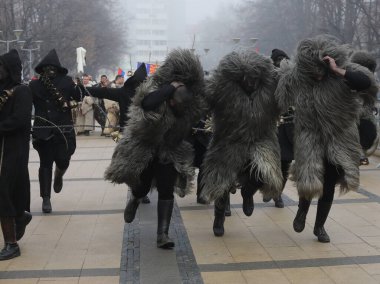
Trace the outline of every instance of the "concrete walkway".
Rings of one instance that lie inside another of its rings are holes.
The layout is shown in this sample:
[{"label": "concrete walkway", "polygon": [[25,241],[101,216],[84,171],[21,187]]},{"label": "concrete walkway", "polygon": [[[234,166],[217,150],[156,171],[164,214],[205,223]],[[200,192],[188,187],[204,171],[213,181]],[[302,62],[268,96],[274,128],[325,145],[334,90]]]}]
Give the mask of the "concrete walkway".
[{"label": "concrete walkway", "polygon": [[115,144],[111,139],[103,138],[96,133],[89,137],[78,137],[76,152],[64,180],[64,188],[60,194],[52,193],[53,213],[41,214],[41,200],[39,196],[38,171],[39,166],[37,153],[32,148],[30,156],[30,167],[33,219],[23,239],[19,242],[22,255],[12,260],[0,262],[0,283],[44,283],[145,283],[323,283],[380,283],[380,169],[375,168],[380,162],[380,158],[371,158],[370,165],[361,168],[361,188],[359,192],[337,197],[326,225],[326,229],[331,237],[331,244],[318,243],[312,232],[315,217],[316,205],[311,207],[304,232],[298,234],[293,231],[292,223],[297,207],[297,192],[290,182],[285,189],[285,209],[274,208],[273,203],[263,203],[259,194],[255,196],[255,211],[251,217],[247,217],[242,213],[240,192],[231,196],[232,216],[226,218],[224,237],[215,238],[212,231],[213,207],[196,204],[194,194],[184,198],[177,198],[170,233],[176,244],[175,250],[161,250],[156,248],[156,192],[149,195],[153,203],[140,206],[136,219],[132,224],[124,224],[123,213],[128,192],[125,185],[113,185],[103,180],[103,173],[110,161]]}]

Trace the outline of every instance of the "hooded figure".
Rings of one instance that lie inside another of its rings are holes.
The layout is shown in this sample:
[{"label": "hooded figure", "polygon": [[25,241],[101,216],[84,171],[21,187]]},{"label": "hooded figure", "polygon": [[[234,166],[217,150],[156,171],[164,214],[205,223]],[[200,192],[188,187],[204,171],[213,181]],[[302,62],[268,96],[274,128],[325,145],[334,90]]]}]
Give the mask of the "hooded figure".
[{"label": "hooded figure", "polygon": [[24,211],[30,211],[30,184],[28,168],[30,134],[31,124],[32,96],[28,87],[21,84],[21,72],[22,70],[21,61],[16,50],[12,50],[0,57],[0,162],[0,221],[5,243],[4,247],[0,253],[0,260],[5,260],[21,255],[17,242],[24,234],[26,225],[29,223],[32,217],[29,212]]},{"label": "hooded figure", "polygon": [[133,99],[128,113],[129,119],[123,133],[124,136],[116,147],[111,162],[105,173],[105,178],[115,183],[126,183],[133,191],[124,213],[125,222],[132,222],[141,199],[147,194],[152,187],[156,186],[158,191],[158,215],[157,246],[161,248],[173,247],[174,243],[168,238],[168,232],[173,206],[174,188],[181,197],[190,191],[194,175],[193,160],[193,150],[191,144],[184,140],[190,133],[193,124],[199,120],[204,111],[203,101],[201,96],[204,90],[203,71],[198,58],[189,50],[177,49],[171,52],[163,63],[154,74],[139,86]]},{"label": "hooded figure", "polygon": [[[359,92],[359,94],[361,101],[361,106],[359,120],[359,131],[360,143],[363,150],[363,154],[361,158],[361,164],[368,165],[368,158],[376,149],[379,141],[379,137],[377,132],[376,119],[373,112],[375,107],[376,98],[378,91],[378,86],[377,82],[372,82],[371,86],[369,89]],[[352,63],[355,63],[365,67],[373,73],[375,72],[377,66],[376,59],[372,55],[367,52],[363,51],[355,51],[350,58]]]},{"label": "hooded figure", "polygon": [[50,201],[51,193],[52,173],[53,163],[56,163],[54,178],[54,190],[57,194],[61,191],[63,184],[62,178],[68,167],[71,157],[75,151],[76,147],[76,138],[73,123],[71,108],[76,107],[75,101],[81,101],[81,93],[80,89],[76,87],[71,77],[67,76],[67,69],[61,66],[59,59],[54,49],[48,53],[36,67],[35,70],[40,76],[38,80],[31,81],[29,85],[33,95],[33,102],[35,109],[35,116],[33,134],[33,147],[38,151],[40,159],[39,177],[40,187],[40,196],[43,198],[42,211],[49,214],[52,210]]},{"label": "hooded figure", "polygon": [[241,187],[241,192],[243,199],[243,211],[248,217],[252,214],[254,206],[253,201],[253,195],[259,189],[265,197],[277,197],[282,187],[282,178],[280,166],[280,157],[279,146],[276,131],[276,121],[279,113],[274,95],[277,83],[276,74],[271,60],[253,51],[241,52],[243,53],[232,52],[224,57],[207,84],[206,91],[206,97],[213,115],[213,136],[202,165],[203,175],[201,183],[203,187],[202,196],[206,199],[215,200],[215,211],[214,234],[218,236],[223,235],[224,231],[223,225],[226,194],[239,183]]},{"label": "hooded figure", "polygon": [[300,232],[304,229],[306,217],[312,197],[319,197],[317,215],[314,232],[320,242],[330,242],[329,237],[323,228],[332,204],[335,185],[339,184],[342,193],[352,190],[357,190],[359,186],[359,172],[360,148],[357,121],[360,107],[356,90],[366,89],[370,86],[372,75],[368,69],[347,61],[347,48],[341,45],[330,37],[318,36],[318,37],[301,41],[298,45],[294,68],[285,68],[276,91],[276,95],[282,109],[287,109],[288,106],[294,106],[296,110],[294,136],[294,154],[295,162],[290,169],[290,173],[296,185],[300,199],[298,212],[293,224],[295,231]]},{"label": "hooded figure", "polygon": [[288,55],[282,50],[278,49],[273,49],[271,54],[271,58],[273,62],[274,65],[279,68],[280,66],[281,61],[284,59],[290,59]]}]

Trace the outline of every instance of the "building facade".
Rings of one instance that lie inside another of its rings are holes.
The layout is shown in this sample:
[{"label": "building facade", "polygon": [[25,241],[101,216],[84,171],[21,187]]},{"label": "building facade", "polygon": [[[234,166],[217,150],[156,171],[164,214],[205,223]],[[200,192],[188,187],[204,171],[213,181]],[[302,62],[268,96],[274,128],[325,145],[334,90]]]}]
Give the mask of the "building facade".
[{"label": "building facade", "polygon": [[168,53],[172,48],[184,46],[186,36],[185,35],[186,22],[185,13],[180,14],[185,8],[185,0],[145,0],[141,1],[127,0],[126,3],[128,31],[127,37],[128,45],[128,60],[132,70],[135,70],[138,62],[142,62],[154,64],[160,64],[165,58]]}]

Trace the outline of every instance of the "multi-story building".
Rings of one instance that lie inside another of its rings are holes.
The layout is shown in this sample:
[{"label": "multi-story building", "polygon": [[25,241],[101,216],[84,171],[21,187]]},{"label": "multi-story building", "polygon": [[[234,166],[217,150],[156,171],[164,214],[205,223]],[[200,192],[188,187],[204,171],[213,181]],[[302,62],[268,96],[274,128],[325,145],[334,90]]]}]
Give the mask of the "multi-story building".
[{"label": "multi-story building", "polygon": [[185,38],[186,19],[185,14],[180,12],[185,10],[185,0],[144,0],[140,1],[132,0],[127,0],[126,3],[128,29],[127,33],[129,65],[133,71],[136,67],[138,62],[142,62],[155,64],[159,64],[163,61],[170,50],[175,47],[184,46]]}]

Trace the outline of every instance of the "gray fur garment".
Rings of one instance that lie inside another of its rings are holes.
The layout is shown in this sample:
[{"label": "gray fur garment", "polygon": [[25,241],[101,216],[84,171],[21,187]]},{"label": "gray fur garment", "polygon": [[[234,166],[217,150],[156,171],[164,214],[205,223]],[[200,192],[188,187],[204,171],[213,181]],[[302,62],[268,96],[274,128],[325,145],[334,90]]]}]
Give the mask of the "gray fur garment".
[{"label": "gray fur garment", "polygon": [[[359,172],[360,148],[357,122],[360,106],[357,92],[350,90],[343,78],[332,73],[322,59],[326,54],[335,59],[338,66],[350,70],[359,70],[372,78],[372,74],[365,68],[356,64],[347,62],[347,48],[322,36],[301,41],[298,46],[294,68],[285,68],[280,78],[276,93],[276,97],[281,108],[285,110],[288,106],[292,105],[296,108],[294,140],[295,162],[289,171],[296,184],[299,196],[309,199],[322,196],[325,170],[324,165],[325,160],[344,169],[344,177],[339,181],[341,192],[359,189]],[[316,77],[324,77],[318,81]]]},{"label": "gray fur garment", "polygon": [[[376,118],[373,112],[377,98],[377,94],[379,90],[378,85],[374,77],[370,77],[371,79],[371,86],[369,89],[359,92],[360,106],[359,119],[365,119],[371,121],[374,125],[378,125],[377,124]],[[367,68],[370,72],[374,73],[376,69],[377,63],[375,58],[370,53],[363,51],[355,51],[350,58],[351,62]],[[377,147],[379,140],[379,136],[375,140],[373,144],[369,149],[365,149],[364,152],[367,157],[373,154]]]},{"label": "gray fur garment", "polygon": [[[210,79],[206,84],[206,99],[213,114],[213,127],[214,133],[203,163],[203,177],[201,183],[203,187],[202,196],[209,200],[213,200],[219,197],[236,185],[239,175],[249,166],[251,173],[256,167],[264,185],[260,190],[264,196],[277,197],[282,187],[282,175],[280,167],[280,156],[278,140],[276,134],[276,120],[279,114],[274,95],[277,81],[276,74],[271,60],[253,51],[240,53],[232,52],[224,57]],[[241,83],[244,78],[247,83],[251,86],[253,91],[246,91],[242,87]]]},{"label": "gray fur garment", "polygon": [[[204,85],[203,70],[198,58],[189,50],[177,49],[169,53],[163,65],[159,67],[154,75],[140,85],[129,109],[129,118],[125,131],[124,137],[115,148],[110,166],[106,169],[105,179],[118,184],[125,183],[132,188],[140,184],[140,175],[154,157],[158,157],[159,161],[163,163],[173,163],[179,173],[179,177],[175,187],[177,193],[182,197],[189,192],[194,178],[193,157],[193,146],[183,140],[190,133],[192,125],[199,120],[204,113],[205,107],[203,100]],[[182,116],[176,117],[171,108],[165,101],[157,111],[144,111],[141,105],[142,101],[147,94],[158,89],[164,84],[169,84],[174,81],[183,82],[194,95],[190,104],[186,107]]]}]

